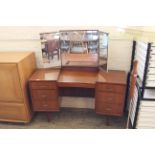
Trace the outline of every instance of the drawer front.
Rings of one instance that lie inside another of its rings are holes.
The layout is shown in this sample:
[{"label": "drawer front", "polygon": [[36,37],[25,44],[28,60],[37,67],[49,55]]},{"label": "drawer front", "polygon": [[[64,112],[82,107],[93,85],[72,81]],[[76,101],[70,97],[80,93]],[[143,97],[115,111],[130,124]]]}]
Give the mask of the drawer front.
[{"label": "drawer front", "polygon": [[34,101],[33,104],[33,110],[36,111],[59,111],[59,104],[58,100],[55,100],[51,101]]},{"label": "drawer front", "polygon": [[96,97],[95,98],[97,102],[105,103],[109,104],[108,103],[114,104],[112,105],[118,104],[116,105],[120,105],[124,104],[124,94],[113,93],[103,92],[96,92]]},{"label": "drawer front", "polygon": [[107,104],[98,102],[97,101],[95,107],[96,113],[101,114],[115,116],[122,116],[123,114],[123,105],[118,106],[118,105],[111,104]]},{"label": "drawer front", "polygon": [[97,83],[96,86],[96,91],[112,92],[117,93],[125,93],[125,86],[121,85],[106,84],[101,83]]},{"label": "drawer front", "polygon": [[40,82],[42,81],[39,81],[35,82],[30,82],[30,88],[33,89],[57,89],[57,83],[55,82],[49,81],[51,82],[44,81]]},{"label": "drawer front", "polygon": [[58,92],[55,90],[31,90],[31,92],[33,100],[38,101],[47,101],[56,100],[58,97]]}]

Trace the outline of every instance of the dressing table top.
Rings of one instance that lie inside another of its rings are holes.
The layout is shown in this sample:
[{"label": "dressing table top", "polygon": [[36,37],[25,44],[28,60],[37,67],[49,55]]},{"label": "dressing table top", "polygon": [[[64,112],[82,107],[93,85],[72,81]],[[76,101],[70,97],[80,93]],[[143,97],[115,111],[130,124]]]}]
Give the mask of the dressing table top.
[{"label": "dressing table top", "polygon": [[95,88],[96,81],[97,82],[113,84],[120,84],[125,85],[126,83],[126,81],[127,75],[125,71],[107,71],[109,72],[103,71],[92,71],[78,70],[74,70],[62,69],[64,70],[56,69],[38,69],[31,77],[29,80],[30,81],[57,81],[59,87],[78,87],[91,88]]},{"label": "dressing table top", "polygon": [[36,71],[31,77],[29,80],[30,81],[57,81],[60,73],[60,69],[40,69],[36,70]]},{"label": "dressing table top", "polygon": [[112,70],[107,72],[105,71],[99,71],[98,75],[97,76],[97,82],[107,83],[114,84],[123,84],[125,85],[127,81],[126,82],[127,75],[125,71],[112,71]]}]

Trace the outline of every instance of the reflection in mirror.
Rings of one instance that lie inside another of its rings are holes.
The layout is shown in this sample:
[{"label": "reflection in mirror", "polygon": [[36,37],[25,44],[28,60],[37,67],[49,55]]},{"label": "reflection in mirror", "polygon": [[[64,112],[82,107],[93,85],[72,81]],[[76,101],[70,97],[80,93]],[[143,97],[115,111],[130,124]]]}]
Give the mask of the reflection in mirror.
[{"label": "reflection in mirror", "polygon": [[44,68],[55,67],[60,67],[61,65],[60,51],[59,46],[59,33],[57,32],[53,32],[49,33],[41,33],[40,36],[41,42],[42,56],[43,60]]},{"label": "reflection in mirror", "polygon": [[71,30],[67,31],[60,31],[60,47],[62,62],[62,66],[67,66],[90,67],[98,67],[98,62],[99,44],[99,32],[96,30]]},{"label": "reflection in mirror", "polygon": [[67,30],[63,31],[46,33],[42,33],[40,34],[43,63],[45,68],[56,67],[86,67],[98,67],[107,70],[108,47],[108,33],[103,32],[96,30]]},{"label": "reflection in mirror", "polygon": [[107,70],[107,66],[108,54],[108,33],[102,32],[100,30],[99,35],[99,67],[105,70]]}]

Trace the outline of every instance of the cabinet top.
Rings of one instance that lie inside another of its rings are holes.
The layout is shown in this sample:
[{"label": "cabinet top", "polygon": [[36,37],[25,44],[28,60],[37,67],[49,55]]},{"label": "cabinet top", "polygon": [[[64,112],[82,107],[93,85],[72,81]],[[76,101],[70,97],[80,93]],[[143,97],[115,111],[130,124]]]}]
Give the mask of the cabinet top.
[{"label": "cabinet top", "polygon": [[61,69],[38,69],[31,77],[29,80],[30,81],[57,81],[59,76],[60,70]]},{"label": "cabinet top", "polygon": [[127,81],[127,75],[125,71],[106,71],[108,72],[104,71],[100,71],[98,74],[97,78],[97,82],[105,83],[116,84],[121,84],[125,85],[127,83],[126,79]]},{"label": "cabinet top", "polygon": [[0,63],[17,63],[21,61],[28,56],[34,52],[0,52]]},{"label": "cabinet top", "polygon": [[57,81],[59,86],[66,87],[83,87],[94,88],[96,83],[96,82],[114,84],[120,84],[124,85],[126,84],[127,76],[126,72],[122,71],[107,71],[109,72],[103,71],[98,71],[100,72],[92,71],[69,70],[51,69],[38,69],[31,77],[29,80],[30,81]]}]

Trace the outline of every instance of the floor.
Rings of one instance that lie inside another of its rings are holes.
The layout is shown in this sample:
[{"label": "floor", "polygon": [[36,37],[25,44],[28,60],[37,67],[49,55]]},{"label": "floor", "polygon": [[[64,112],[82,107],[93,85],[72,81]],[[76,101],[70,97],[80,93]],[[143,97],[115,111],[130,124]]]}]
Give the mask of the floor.
[{"label": "floor", "polygon": [[126,117],[111,117],[109,120],[109,125],[106,124],[106,117],[104,116],[95,114],[93,110],[77,110],[63,109],[61,112],[57,113],[53,113],[51,116],[51,120],[52,121],[48,122],[45,113],[36,113],[32,121],[28,124],[11,123],[1,122],[0,125],[0,129],[121,129],[125,128],[126,121]]}]

